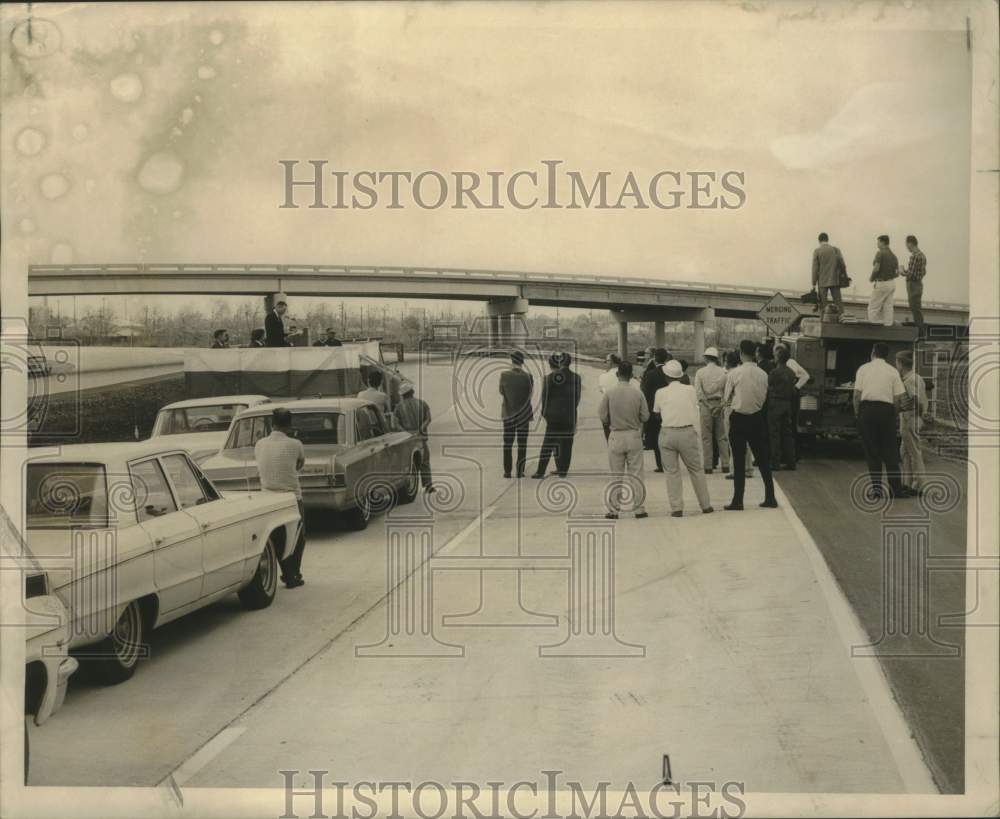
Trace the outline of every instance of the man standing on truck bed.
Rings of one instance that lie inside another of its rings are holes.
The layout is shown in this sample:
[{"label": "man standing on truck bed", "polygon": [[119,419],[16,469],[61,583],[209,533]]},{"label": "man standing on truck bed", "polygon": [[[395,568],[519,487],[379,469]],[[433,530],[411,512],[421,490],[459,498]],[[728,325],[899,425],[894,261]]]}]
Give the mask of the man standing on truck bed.
[{"label": "man standing on truck bed", "polygon": [[880,235],[877,240],[877,251],[874,258],[870,280],[873,285],[873,289],[868,306],[868,321],[872,323],[880,323],[886,326],[893,326],[893,312],[896,282],[899,272],[898,259],[889,247],[890,240],[888,235]]},{"label": "man standing on truck bed", "polygon": [[883,342],[876,342],[872,348],[871,361],[859,367],[855,379],[853,397],[853,404],[870,475],[871,491],[874,497],[883,497],[882,473],[884,466],[892,498],[913,497],[916,493],[903,488],[901,483],[899,453],[896,438],[896,416],[906,392],[898,371],[887,362],[888,346]]},{"label": "man standing on truck bed", "polygon": [[911,255],[906,269],[904,273],[909,306],[913,317],[913,323],[917,326],[919,334],[923,336],[925,332],[925,327],[922,306],[923,280],[926,273],[926,258],[923,252],[919,249],[917,238],[913,235],[907,235],[906,240],[907,247]]},{"label": "man standing on truck bed", "polygon": [[[842,267],[846,273],[846,265],[840,250],[836,247],[829,244],[829,238],[827,233],[823,232],[818,235],[819,246],[814,250],[812,265],[812,283],[817,292],[821,316],[826,316],[830,297],[833,301],[833,308],[831,312],[835,314],[835,320],[839,322],[843,307],[840,282],[841,278],[840,273]],[[826,296],[829,289],[829,298]]]}]

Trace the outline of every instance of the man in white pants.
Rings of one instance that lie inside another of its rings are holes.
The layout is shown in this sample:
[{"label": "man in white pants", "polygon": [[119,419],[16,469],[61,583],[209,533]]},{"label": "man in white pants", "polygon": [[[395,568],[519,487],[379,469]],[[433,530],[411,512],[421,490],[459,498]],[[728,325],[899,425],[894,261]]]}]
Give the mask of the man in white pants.
[{"label": "man in white pants", "polygon": [[898,259],[889,247],[889,235],[880,235],[877,240],[877,250],[873,262],[873,268],[870,278],[873,288],[867,310],[869,322],[889,326],[893,325],[893,311],[897,277],[899,273]]},{"label": "man in white pants", "polygon": [[672,517],[683,516],[683,489],[680,470],[680,461],[686,467],[699,504],[704,513],[712,513],[706,479],[703,470],[704,466],[701,437],[699,433],[700,421],[699,405],[693,386],[681,383],[684,373],[679,361],[672,360],[663,365],[662,370],[668,381],[667,386],[661,388],[655,393],[653,413],[660,415],[661,423],[658,444],[660,448]]},{"label": "man in white pants", "polygon": [[728,442],[725,435],[722,399],[725,391],[726,373],[719,365],[719,352],[714,346],[706,349],[704,354],[705,364],[696,374],[694,386],[700,409],[701,433],[705,474],[712,474],[713,439],[717,442],[722,470],[727,475],[730,470],[729,462],[730,458]]},{"label": "man in white pants", "polygon": [[[633,369],[630,362],[620,362],[617,371],[617,383],[603,393],[599,408],[599,415],[608,432],[608,455],[611,472],[616,476],[628,476],[633,496],[633,511],[637,519],[649,517],[644,508],[645,489],[642,481],[643,461],[643,445],[642,434],[643,426],[649,417],[649,408],[644,395],[632,380]],[[615,490],[610,501],[611,508],[605,517],[609,519],[618,519],[621,492]]]}]

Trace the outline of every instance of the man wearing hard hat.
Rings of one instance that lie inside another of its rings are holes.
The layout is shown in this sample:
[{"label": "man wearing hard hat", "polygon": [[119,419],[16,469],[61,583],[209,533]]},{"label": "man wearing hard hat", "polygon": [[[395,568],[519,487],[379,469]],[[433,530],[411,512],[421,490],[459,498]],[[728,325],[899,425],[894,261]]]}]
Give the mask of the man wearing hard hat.
[{"label": "man wearing hard hat", "polygon": [[726,439],[723,408],[723,398],[726,380],[726,372],[719,364],[719,351],[713,346],[706,349],[704,354],[705,366],[698,370],[695,376],[695,391],[699,406],[701,427],[701,439],[703,450],[704,472],[710,475],[713,471],[713,439],[716,441],[719,453],[721,470],[727,475],[730,470],[730,450]]}]

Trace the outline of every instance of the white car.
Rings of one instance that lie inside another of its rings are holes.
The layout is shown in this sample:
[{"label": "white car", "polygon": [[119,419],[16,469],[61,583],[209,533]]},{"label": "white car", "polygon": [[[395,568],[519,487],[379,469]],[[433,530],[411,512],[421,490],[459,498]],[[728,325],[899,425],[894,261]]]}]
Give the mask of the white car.
[{"label": "white car", "polygon": [[183,400],[166,405],[158,412],[150,438],[169,438],[168,445],[186,450],[191,454],[196,463],[201,463],[223,447],[231,421],[239,411],[269,401],[267,396],[256,394],[230,395]]},{"label": "white car", "polygon": [[170,446],[168,437],[139,442],[63,446],[59,454],[30,460],[26,467],[26,535],[28,548],[44,569],[50,588],[70,610],[70,649],[85,649],[81,657],[105,683],[128,680],[148,648],[144,641],[150,630],[235,592],[246,609],[269,607],[276,593],[279,560],[296,541],[300,519],[295,494],[288,492],[219,492],[184,451]]}]

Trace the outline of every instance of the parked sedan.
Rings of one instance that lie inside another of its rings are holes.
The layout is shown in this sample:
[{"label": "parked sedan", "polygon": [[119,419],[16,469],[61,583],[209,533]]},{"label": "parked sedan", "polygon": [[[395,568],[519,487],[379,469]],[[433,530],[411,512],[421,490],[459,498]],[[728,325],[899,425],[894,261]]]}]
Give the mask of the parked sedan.
[{"label": "parked sedan", "polygon": [[82,657],[107,684],[127,680],[147,650],[144,640],[152,629],[235,592],[246,609],[269,607],[276,593],[279,562],[288,544],[294,544],[300,519],[292,492],[222,493],[213,486],[187,453],[158,438],[143,442],[65,446],[57,455],[30,460],[26,468],[26,515],[28,547],[44,569],[48,585],[70,610],[70,648],[83,650]]},{"label": "parked sedan", "polygon": [[364,529],[375,511],[393,497],[404,504],[416,498],[419,485],[419,466],[422,455],[421,440],[416,434],[400,429],[372,402],[356,398],[320,399],[280,401],[242,411],[233,422],[224,448],[203,463],[203,469],[215,484],[226,490],[257,490],[261,486],[253,449],[257,441],[270,434],[272,411],[278,407],[291,411],[294,433],[304,445],[306,460],[299,478],[306,507],[330,509],[344,514],[355,529]]},{"label": "parked sedan", "polygon": [[216,453],[223,446],[232,420],[239,411],[268,401],[268,396],[253,394],[243,395],[231,395],[183,400],[166,405],[158,412],[150,438],[164,438],[164,443],[188,451],[197,464]]}]

